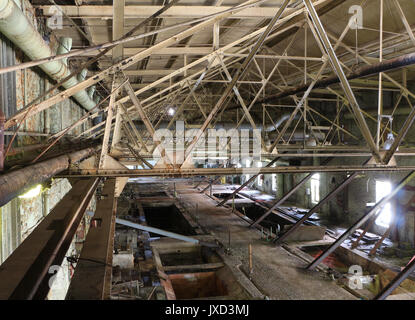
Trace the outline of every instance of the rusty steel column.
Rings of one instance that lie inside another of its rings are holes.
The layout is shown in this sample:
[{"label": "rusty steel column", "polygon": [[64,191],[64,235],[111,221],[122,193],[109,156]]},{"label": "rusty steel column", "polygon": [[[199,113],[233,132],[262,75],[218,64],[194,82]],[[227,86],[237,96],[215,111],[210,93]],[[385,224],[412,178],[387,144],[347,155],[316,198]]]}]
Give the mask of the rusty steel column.
[{"label": "rusty steel column", "polygon": [[0,108],[0,172],[2,172],[4,168],[4,160],[5,156],[4,151],[4,132],[5,116],[2,110]]}]

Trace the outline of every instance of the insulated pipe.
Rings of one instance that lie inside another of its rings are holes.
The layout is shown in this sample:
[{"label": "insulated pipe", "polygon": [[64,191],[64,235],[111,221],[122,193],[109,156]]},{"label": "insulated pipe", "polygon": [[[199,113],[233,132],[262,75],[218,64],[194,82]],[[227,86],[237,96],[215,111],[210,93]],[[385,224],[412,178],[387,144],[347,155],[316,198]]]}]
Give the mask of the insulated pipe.
[{"label": "insulated pipe", "polygon": [[[54,55],[51,49],[42,38],[38,32],[13,0],[0,0],[0,32],[2,33],[18,47],[32,60],[36,60],[48,57]],[[42,64],[39,67],[54,80],[60,82],[71,73],[69,69],[63,61],[55,61]],[[74,99],[83,107],[88,111],[92,109],[96,104],[89,96],[85,90],[81,90],[73,95]],[[75,76],[63,83],[63,87],[66,89],[70,88],[79,83]],[[61,46],[59,50],[60,53],[68,52],[70,49]],[[68,45],[70,41],[66,39]]]},{"label": "insulated pipe", "polygon": [[116,218],[116,223],[136,229],[154,233],[165,236],[171,238],[180,240],[196,244],[199,244],[212,247],[214,245],[206,243],[194,238],[185,236],[171,232],[156,228],[142,225],[140,224],[135,223],[122,219]]},{"label": "insulated pipe", "polygon": [[96,150],[93,148],[87,148],[85,149],[40,162],[2,175],[0,175],[0,207],[4,205],[17,196],[23,193],[35,185],[43,182],[57,174],[69,168],[70,164],[78,162],[93,154]]}]

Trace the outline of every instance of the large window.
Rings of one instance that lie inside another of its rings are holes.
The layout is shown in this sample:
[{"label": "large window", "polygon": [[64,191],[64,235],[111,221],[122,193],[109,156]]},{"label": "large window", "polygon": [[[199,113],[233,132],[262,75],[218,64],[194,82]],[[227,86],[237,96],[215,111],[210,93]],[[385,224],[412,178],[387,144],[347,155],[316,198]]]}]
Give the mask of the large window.
[{"label": "large window", "polygon": [[319,202],[320,200],[320,174],[314,174],[311,178],[311,202],[315,204]]},{"label": "large window", "polygon": [[[382,210],[375,221],[377,225],[388,228],[392,219],[392,215],[391,204],[387,203],[383,208]],[[376,203],[389,194],[392,190],[392,186],[390,182],[388,181],[376,181]]]},{"label": "large window", "polygon": [[277,176],[276,174],[272,174],[272,191],[277,191]]}]

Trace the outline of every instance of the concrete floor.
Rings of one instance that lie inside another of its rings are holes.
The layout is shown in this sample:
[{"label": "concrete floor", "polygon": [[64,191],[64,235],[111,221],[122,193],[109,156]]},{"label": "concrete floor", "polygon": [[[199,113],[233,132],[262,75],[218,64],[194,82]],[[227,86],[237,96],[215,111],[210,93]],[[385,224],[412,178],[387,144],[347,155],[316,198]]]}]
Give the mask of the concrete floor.
[{"label": "concrete floor", "polygon": [[305,270],[306,262],[281,247],[277,247],[262,240],[260,231],[247,228],[248,224],[228,209],[223,207],[216,207],[216,202],[207,195],[202,194],[191,185],[183,182],[176,184],[177,195],[180,202],[195,219],[198,224],[227,247],[230,230],[231,240],[231,251],[232,261],[239,262],[239,267],[245,274],[249,274],[249,260],[248,247],[251,243],[253,250],[253,267],[252,282],[262,294],[271,299],[282,300],[310,299],[325,300],[352,300],[358,298],[339,286],[326,275],[321,272]]}]

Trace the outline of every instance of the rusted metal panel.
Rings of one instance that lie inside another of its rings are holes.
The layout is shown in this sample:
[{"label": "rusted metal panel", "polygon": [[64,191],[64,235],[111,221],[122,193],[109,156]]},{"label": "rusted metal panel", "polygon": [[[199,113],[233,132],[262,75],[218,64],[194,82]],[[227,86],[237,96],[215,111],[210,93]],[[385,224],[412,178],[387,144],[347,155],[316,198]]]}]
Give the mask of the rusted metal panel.
[{"label": "rusted metal panel", "polygon": [[114,244],[115,221],[117,198],[114,197],[115,187],[115,179],[108,179],[104,185],[101,199],[97,201],[97,206],[95,214],[91,221],[91,225],[78,262],[67,294],[66,299],[71,300],[101,300],[108,299],[110,295],[110,291],[112,272],[112,256]]}]

